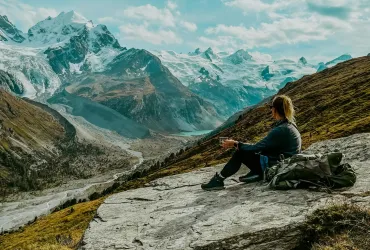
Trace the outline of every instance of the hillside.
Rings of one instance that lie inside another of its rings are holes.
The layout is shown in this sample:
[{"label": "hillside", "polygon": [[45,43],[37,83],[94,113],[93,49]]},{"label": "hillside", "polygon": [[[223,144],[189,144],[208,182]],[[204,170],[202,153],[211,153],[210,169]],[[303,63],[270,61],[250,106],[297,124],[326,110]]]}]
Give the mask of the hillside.
[{"label": "hillside", "polygon": [[[0,87],[0,198],[13,192],[42,189],[58,185],[68,180],[86,178],[108,170],[112,170],[130,165],[131,156],[123,150],[114,148],[107,148],[99,144],[94,145],[77,141],[75,127],[62,117],[59,113],[45,105],[28,99],[23,99],[12,95]],[[115,156],[110,158],[109,153]],[[104,162],[104,167],[100,164]]]},{"label": "hillside", "polygon": [[[370,57],[360,57],[340,64],[334,67],[312,75],[306,76],[299,80],[288,84],[277,94],[285,94],[291,97],[297,110],[297,124],[302,135],[304,148],[319,140],[337,138],[357,133],[370,131]],[[186,169],[208,165],[224,161],[230,156],[231,150],[225,151],[218,145],[218,137],[229,137],[240,141],[255,142],[265,136],[273,122],[268,106],[263,103],[241,114],[238,119],[222,131],[207,138],[185,152],[169,164],[172,168]]]}]

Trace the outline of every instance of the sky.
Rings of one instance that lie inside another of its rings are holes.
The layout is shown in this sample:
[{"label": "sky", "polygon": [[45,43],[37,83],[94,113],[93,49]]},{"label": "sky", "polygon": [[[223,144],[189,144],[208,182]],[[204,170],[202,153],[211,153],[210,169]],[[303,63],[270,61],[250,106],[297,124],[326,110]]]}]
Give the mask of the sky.
[{"label": "sky", "polygon": [[25,32],[33,25],[49,16],[54,17],[63,11],[67,12],[73,10],[81,14],[96,24],[105,24],[118,40],[122,46],[140,48],[151,50],[172,50],[182,54],[192,51],[199,47],[204,50],[210,47],[215,51],[224,51],[231,52],[240,49],[245,49],[253,53],[278,59],[285,58],[297,59],[303,56],[312,62],[328,61],[347,52],[354,57],[370,54],[370,0],[62,0],[0,0],[0,14],[5,15],[21,30]]}]

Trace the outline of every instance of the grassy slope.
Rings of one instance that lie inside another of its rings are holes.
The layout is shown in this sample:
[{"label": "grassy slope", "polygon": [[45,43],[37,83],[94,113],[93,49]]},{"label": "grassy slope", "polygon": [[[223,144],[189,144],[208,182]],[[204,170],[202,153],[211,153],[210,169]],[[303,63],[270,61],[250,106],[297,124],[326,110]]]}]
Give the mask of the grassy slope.
[{"label": "grassy slope", "polygon": [[52,115],[42,110],[41,108],[31,105],[23,100],[10,94],[2,89],[0,89],[0,116],[3,126],[3,132],[0,139],[2,148],[0,149],[3,150],[9,148],[3,145],[9,144],[7,136],[4,135],[8,132],[4,130],[11,128],[14,130],[14,137],[25,143],[27,145],[36,149],[43,149],[43,142],[55,142],[63,138],[64,134],[64,129]]},{"label": "grassy slope", "polygon": [[[305,147],[316,141],[339,137],[361,132],[370,131],[370,57],[352,60],[312,76],[307,76],[296,82],[289,84],[279,92],[291,96],[298,109],[297,116],[297,122],[301,131]],[[172,164],[168,168],[160,170],[147,176],[126,183],[117,191],[122,191],[141,187],[150,181],[161,177],[191,171],[206,164],[210,165],[227,160],[228,153],[224,153],[219,149],[217,136],[231,136],[236,139],[255,141],[264,136],[272,122],[269,116],[269,110],[262,106],[245,113],[242,118],[236,125],[225,130],[216,136],[205,141],[201,144],[186,151]],[[20,247],[33,244],[39,249],[61,249],[62,245],[56,241],[56,235],[66,235],[70,234],[75,236],[73,243],[68,246],[62,246],[66,249],[72,249],[79,240],[77,236],[82,237],[84,231],[92,217],[93,212],[103,200],[98,200],[75,205],[74,217],[70,217],[69,224],[64,225],[66,218],[71,208],[66,209],[43,218],[41,223],[37,222],[25,228],[23,232],[18,232],[0,237],[0,249],[11,249],[15,247],[19,249],[28,249]],[[345,230],[337,233],[333,240],[333,244],[346,244],[345,242],[339,243],[341,237],[347,237]],[[316,239],[322,249],[340,249],[329,246],[323,246],[320,239]],[[78,223],[80,227],[71,227]]]},{"label": "grassy slope", "polygon": [[36,249],[41,250],[64,249],[74,249],[80,241],[84,232],[92,218],[94,217],[97,209],[102,202],[104,198],[102,198],[97,200],[78,204],[73,206],[73,211],[69,208],[59,211],[38,220],[32,224],[17,232],[11,234],[0,236],[0,249],[6,250],[21,249]]},{"label": "grassy slope", "polygon": [[52,152],[53,148],[65,137],[64,129],[54,117],[37,106],[32,105],[21,99],[12,95],[0,88],[0,122],[1,126],[0,131],[0,197],[4,194],[10,186],[14,186],[14,183],[20,183],[23,176],[26,176],[25,169],[32,164],[28,152],[32,152],[32,154],[37,156],[44,155],[51,157],[55,157],[55,152]]}]

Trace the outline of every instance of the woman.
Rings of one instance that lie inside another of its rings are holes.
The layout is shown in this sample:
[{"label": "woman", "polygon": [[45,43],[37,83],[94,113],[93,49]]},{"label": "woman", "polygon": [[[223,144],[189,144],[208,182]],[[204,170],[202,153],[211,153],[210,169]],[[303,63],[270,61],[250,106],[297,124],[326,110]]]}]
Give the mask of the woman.
[{"label": "woman", "polygon": [[294,107],[290,98],[284,95],[280,95],[275,97],[270,107],[272,116],[276,121],[272,129],[265,138],[255,144],[248,144],[232,140],[227,140],[222,144],[223,148],[230,148],[235,147],[236,149],[232,157],[224,167],[220,173],[216,173],[209,183],[201,185],[202,189],[207,190],[215,190],[224,189],[224,180],[237,172],[243,163],[250,169],[250,173],[248,175],[240,177],[239,180],[243,182],[248,182],[257,181],[262,179],[264,170],[278,161],[282,154],[286,159],[301,152],[301,136],[295,124],[294,113],[295,115]]}]

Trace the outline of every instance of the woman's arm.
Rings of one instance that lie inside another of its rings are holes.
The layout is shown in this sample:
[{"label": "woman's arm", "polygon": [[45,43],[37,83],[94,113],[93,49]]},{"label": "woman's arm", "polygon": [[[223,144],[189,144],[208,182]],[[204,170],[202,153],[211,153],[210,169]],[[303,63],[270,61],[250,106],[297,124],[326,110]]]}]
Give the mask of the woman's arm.
[{"label": "woman's arm", "polygon": [[241,151],[258,152],[273,149],[278,147],[281,143],[281,141],[283,137],[281,128],[277,127],[268,132],[270,133],[260,141],[255,144],[251,144],[239,142],[238,145],[238,149],[243,150]]}]

